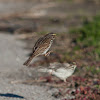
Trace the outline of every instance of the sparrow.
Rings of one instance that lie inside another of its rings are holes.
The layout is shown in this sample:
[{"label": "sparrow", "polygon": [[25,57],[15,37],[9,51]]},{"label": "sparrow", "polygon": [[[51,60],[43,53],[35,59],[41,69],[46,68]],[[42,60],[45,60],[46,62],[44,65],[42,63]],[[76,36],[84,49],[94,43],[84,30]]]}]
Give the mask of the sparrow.
[{"label": "sparrow", "polygon": [[76,67],[76,64],[62,63],[58,63],[57,62],[50,64],[51,65],[47,68],[43,68],[38,70],[41,72],[47,72],[51,74],[52,75],[54,75],[59,78],[65,82],[66,82],[66,79],[71,76],[74,72]]},{"label": "sparrow", "polygon": [[47,34],[42,37],[38,39],[33,48],[33,51],[29,58],[27,59],[23,65],[29,66],[29,65],[33,58],[38,56],[41,55],[45,55],[45,56],[51,53],[47,51],[50,49],[50,48],[52,44],[54,39],[55,39],[56,34],[54,33],[49,33]]}]

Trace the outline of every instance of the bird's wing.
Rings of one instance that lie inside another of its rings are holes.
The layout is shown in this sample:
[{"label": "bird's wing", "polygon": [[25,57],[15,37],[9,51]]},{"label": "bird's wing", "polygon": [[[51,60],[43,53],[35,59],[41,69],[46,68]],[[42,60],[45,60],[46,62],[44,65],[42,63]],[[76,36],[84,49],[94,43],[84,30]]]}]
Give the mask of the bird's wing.
[{"label": "bird's wing", "polygon": [[42,40],[43,40],[43,37],[42,37],[38,39],[33,48],[33,50],[36,50],[39,45],[40,45]]},{"label": "bird's wing", "polygon": [[42,48],[40,49],[45,48],[43,50],[49,47],[51,39],[50,39],[46,37],[43,37],[39,38],[34,47],[35,51],[37,49],[39,49]]},{"label": "bird's wing", "polygon": [[34,52],[35,55],[41,54],[50,46],[46,43],[39,45]]},{"label": "bird's wing", "polygon": [[47,42],[51,42],[50,41],[47,37],[47,35],[44,36],[39,38],[35,44],[33,48],[33,50],[37,50],[36,49],[42,45],[40,44],[44,44],[44,46]]},{"label": "bird's wing", "polygon": [[69,71],[62,67],[58,69],[57,68],[56,72],[63,72],[61,73],[66,72],[67,72]]}]

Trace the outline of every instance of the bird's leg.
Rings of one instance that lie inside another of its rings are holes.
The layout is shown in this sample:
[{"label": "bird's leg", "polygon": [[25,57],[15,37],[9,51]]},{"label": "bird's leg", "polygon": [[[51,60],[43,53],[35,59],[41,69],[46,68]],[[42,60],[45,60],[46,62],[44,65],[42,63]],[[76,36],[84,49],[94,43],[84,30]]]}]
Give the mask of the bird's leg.
[{"label": "bird's leg", "polygon": [[67,82],[65,78],[64,80],[65,84]]},{"label": "bird's leg", "polygon": [[53,71],[54,70],[50,70],[49,73],[49,75],[52,75]]},{"label": "bird's leg", "polygon": [[50,51],[46,53],[45,56],[49,56],[52,51]]}]

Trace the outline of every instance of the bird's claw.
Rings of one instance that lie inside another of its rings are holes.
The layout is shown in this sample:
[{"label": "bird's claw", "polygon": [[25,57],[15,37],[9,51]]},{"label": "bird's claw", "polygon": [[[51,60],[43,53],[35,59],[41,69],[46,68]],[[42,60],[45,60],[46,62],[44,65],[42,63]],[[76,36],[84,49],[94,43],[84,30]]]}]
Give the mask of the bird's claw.
[{"label": "bird's claw", "polygon": [[45,56],[49,56],[52,51],[50,51],[46,53]]}]

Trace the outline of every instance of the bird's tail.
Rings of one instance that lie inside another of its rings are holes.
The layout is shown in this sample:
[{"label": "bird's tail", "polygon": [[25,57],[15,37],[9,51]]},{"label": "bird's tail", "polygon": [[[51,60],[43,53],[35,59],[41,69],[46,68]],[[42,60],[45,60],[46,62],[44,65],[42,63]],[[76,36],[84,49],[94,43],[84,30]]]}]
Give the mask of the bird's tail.
[{"label": "bird's tail", "polygon": [[23,65],[29,66],[30,63],[35,56],[33,53],[28,59],[29,60],[25,61],[25,63]]}]

